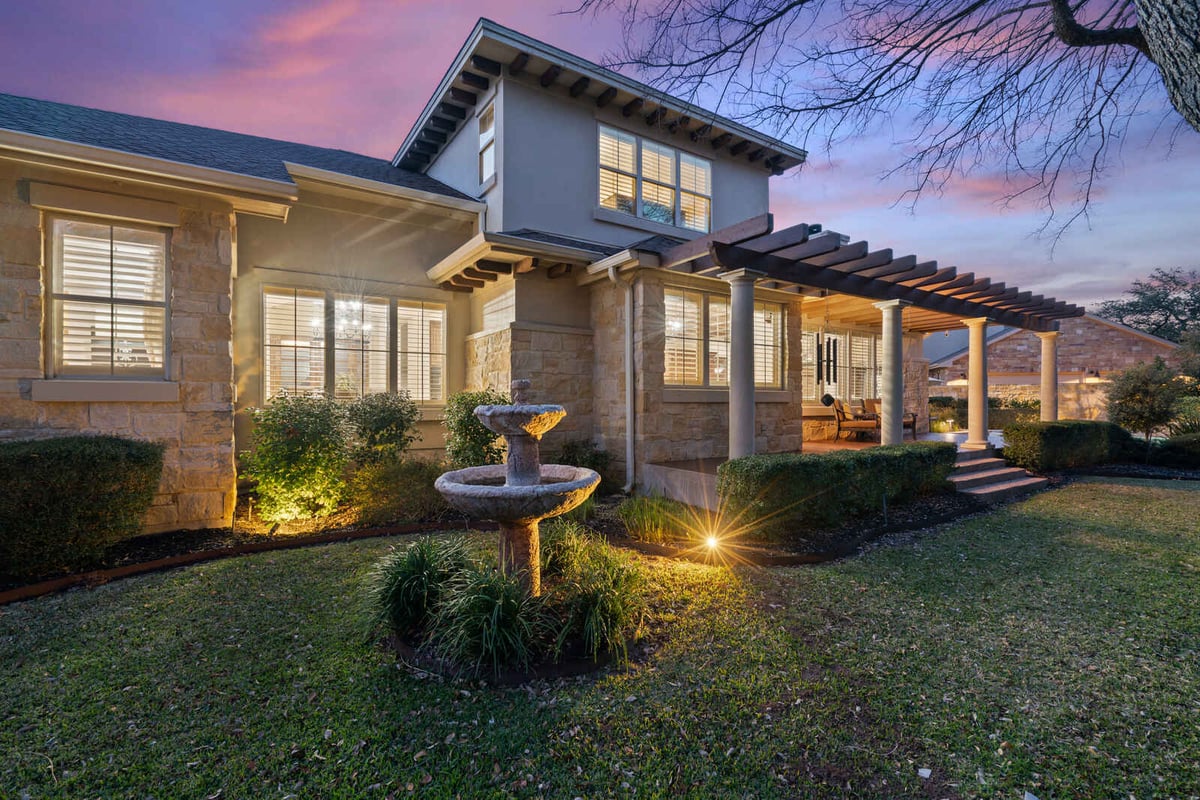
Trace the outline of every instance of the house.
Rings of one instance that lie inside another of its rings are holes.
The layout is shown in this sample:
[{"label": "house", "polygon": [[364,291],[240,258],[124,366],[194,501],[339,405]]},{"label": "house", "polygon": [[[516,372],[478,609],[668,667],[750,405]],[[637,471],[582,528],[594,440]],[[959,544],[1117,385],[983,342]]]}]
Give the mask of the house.
[{"label": "house", "polygon": [[[1061,320],[1058,350],[1058,376],[1059,417],[1070,419],[1105,419],[1109,379],[1113,374],[1160,357],[1171,359],[1178,344],[1091,314]],[[1032,333],[1016,328],[999,328],[988,338],[989,397],[1026,400],[1039,398],[1039,344]],[[962,339],[934,334],[927,339],[925,350],[933,392],[946,396],[965,397],[968,352]]]},{"label": "house", "polygon": [[[822,396],[883,397],[882,441],[898,441],[902,411],[924,409],[927,383],[920,343],[926,332],[971,325],[974,345],[991,321],[1037,331],[1051,346],[1058,321],[1083,310],[911,256],[897,257],[813,224],[776,229],[769,213],[769,179],[803,163],[805,152],[487,20],[479,21],[390,162],[341,151],[19,97],[0,96],[0,438],[24,438],[80,431],[122,434],[167,442],[166,468],[146,530],[230,525],[236,496],[235,453],[249,443],[247,411],[278,392],[328,392],[344,398],[377,391],[408,391],[424,408],[422,449],[441,448],[440,409],[447,395],[466,388],[506,388],[513,377],[532,377],[537,399],[564,403],[570,415],[545,443],[548,452],[567,439],[590,439],[609,451],[631,485],[654,485],[655,464],[798,449],[833,430]],[[972,443],[986,443],[986,407],[972,413]],[[986,387],[986,365],[976,360],[971,388]]]}]

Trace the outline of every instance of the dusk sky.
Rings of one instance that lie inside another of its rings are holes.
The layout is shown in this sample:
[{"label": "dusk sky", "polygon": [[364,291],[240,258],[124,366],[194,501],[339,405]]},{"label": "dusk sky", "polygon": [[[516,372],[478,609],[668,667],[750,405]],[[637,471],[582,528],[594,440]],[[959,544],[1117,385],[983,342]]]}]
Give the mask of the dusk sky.
[{"label": "dusk sky", "polygon": [[[147,0],[39,1],[0,4],[0,91],[391,157],[480,15],[597,62],[619,46],[618,20],[560,13],[564,0],[433,2],[369,0],[212,0],[170,3]],[[1118,297],[1132,281],[1159,267],[1200,267],[1200,134],[1185,129],[1169,155],[1165,133],[1150,141],[1127,141],[1122,158],[1106,175],[1089,221],[1078,222],[1060,239],[1051,258],[1049,241],[1033,236],[1045,217],[1038,207],[999,208],[999,176],[986,170],[951,185],[944,196],[923,198],[914,211],[895,202],[905,187],[903,178],[880,181],[905,131],[888,129],[871,137],[843,143],[832,153],[810,144],[810,164],[773,181],[772,204],[778,227],[799,222],[817,223],[902,254],[911,253],[1076,303]]]}]

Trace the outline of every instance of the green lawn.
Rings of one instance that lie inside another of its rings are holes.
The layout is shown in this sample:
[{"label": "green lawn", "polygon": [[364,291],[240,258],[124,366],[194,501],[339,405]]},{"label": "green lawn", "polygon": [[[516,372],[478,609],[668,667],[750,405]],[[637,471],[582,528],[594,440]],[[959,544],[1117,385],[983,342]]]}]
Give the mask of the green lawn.
[{"label": "green lawn", "polygon": [[454,683],[407,671],[362,637],[356,603],[364,574],[379,555],[404,540],[360,542],[235,559],[0,608],[0,797],[289,797],[486,796],[905,797],[1102,798],[1195,797],[1200,789],[1200,494],[1194,484],[1092,480],[861,557],[825,567],[734,571],[683,563],[647,561],[654,590],[652,632],[660,644],[642,664],[625,673],[503,690]]}]

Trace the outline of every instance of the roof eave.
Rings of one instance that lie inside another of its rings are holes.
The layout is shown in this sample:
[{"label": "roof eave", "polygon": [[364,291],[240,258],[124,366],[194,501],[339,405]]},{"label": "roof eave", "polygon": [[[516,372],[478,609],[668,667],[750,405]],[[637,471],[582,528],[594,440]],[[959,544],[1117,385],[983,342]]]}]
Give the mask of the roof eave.
[{"label": "roof eave", "polygon": [[360,193],[412,201],[435,206],[445,209],[477,215],[487,210],[486,203],[443,195],[436,193],[321,169],[291,162],[284,162],[285,167],[293,178],[299,182],[309,182],[352,190]]}]

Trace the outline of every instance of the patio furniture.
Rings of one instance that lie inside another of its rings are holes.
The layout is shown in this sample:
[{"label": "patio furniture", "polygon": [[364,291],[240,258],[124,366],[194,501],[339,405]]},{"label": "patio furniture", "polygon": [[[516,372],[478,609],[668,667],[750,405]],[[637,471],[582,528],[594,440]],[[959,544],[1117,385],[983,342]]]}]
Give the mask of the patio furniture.
[{"label": "patio furniture", "polygon": [[835,434],[835,441],[839,439],[844,430],[848,435],[852,433],[857,436],[869,432],[873,435],[877,428],[879,422],[875,418],[856,414],[845,406],[840,400],[835,400],[833,404],[837,426],[837,430]]},{"label": "patio furniture", "polygon": [[[877,427],[881,424],[882,410],[882,400],[877,398],[875,399],[866,399],[862,400],[866,413],[864,416],[868,416],[875,419]],[[918,417],[917,413],[913,412],[905,412],[902,416],[902,431],[906,429],[912,431],[913,440],[917,441],[917,434],[916,425]]]}]

